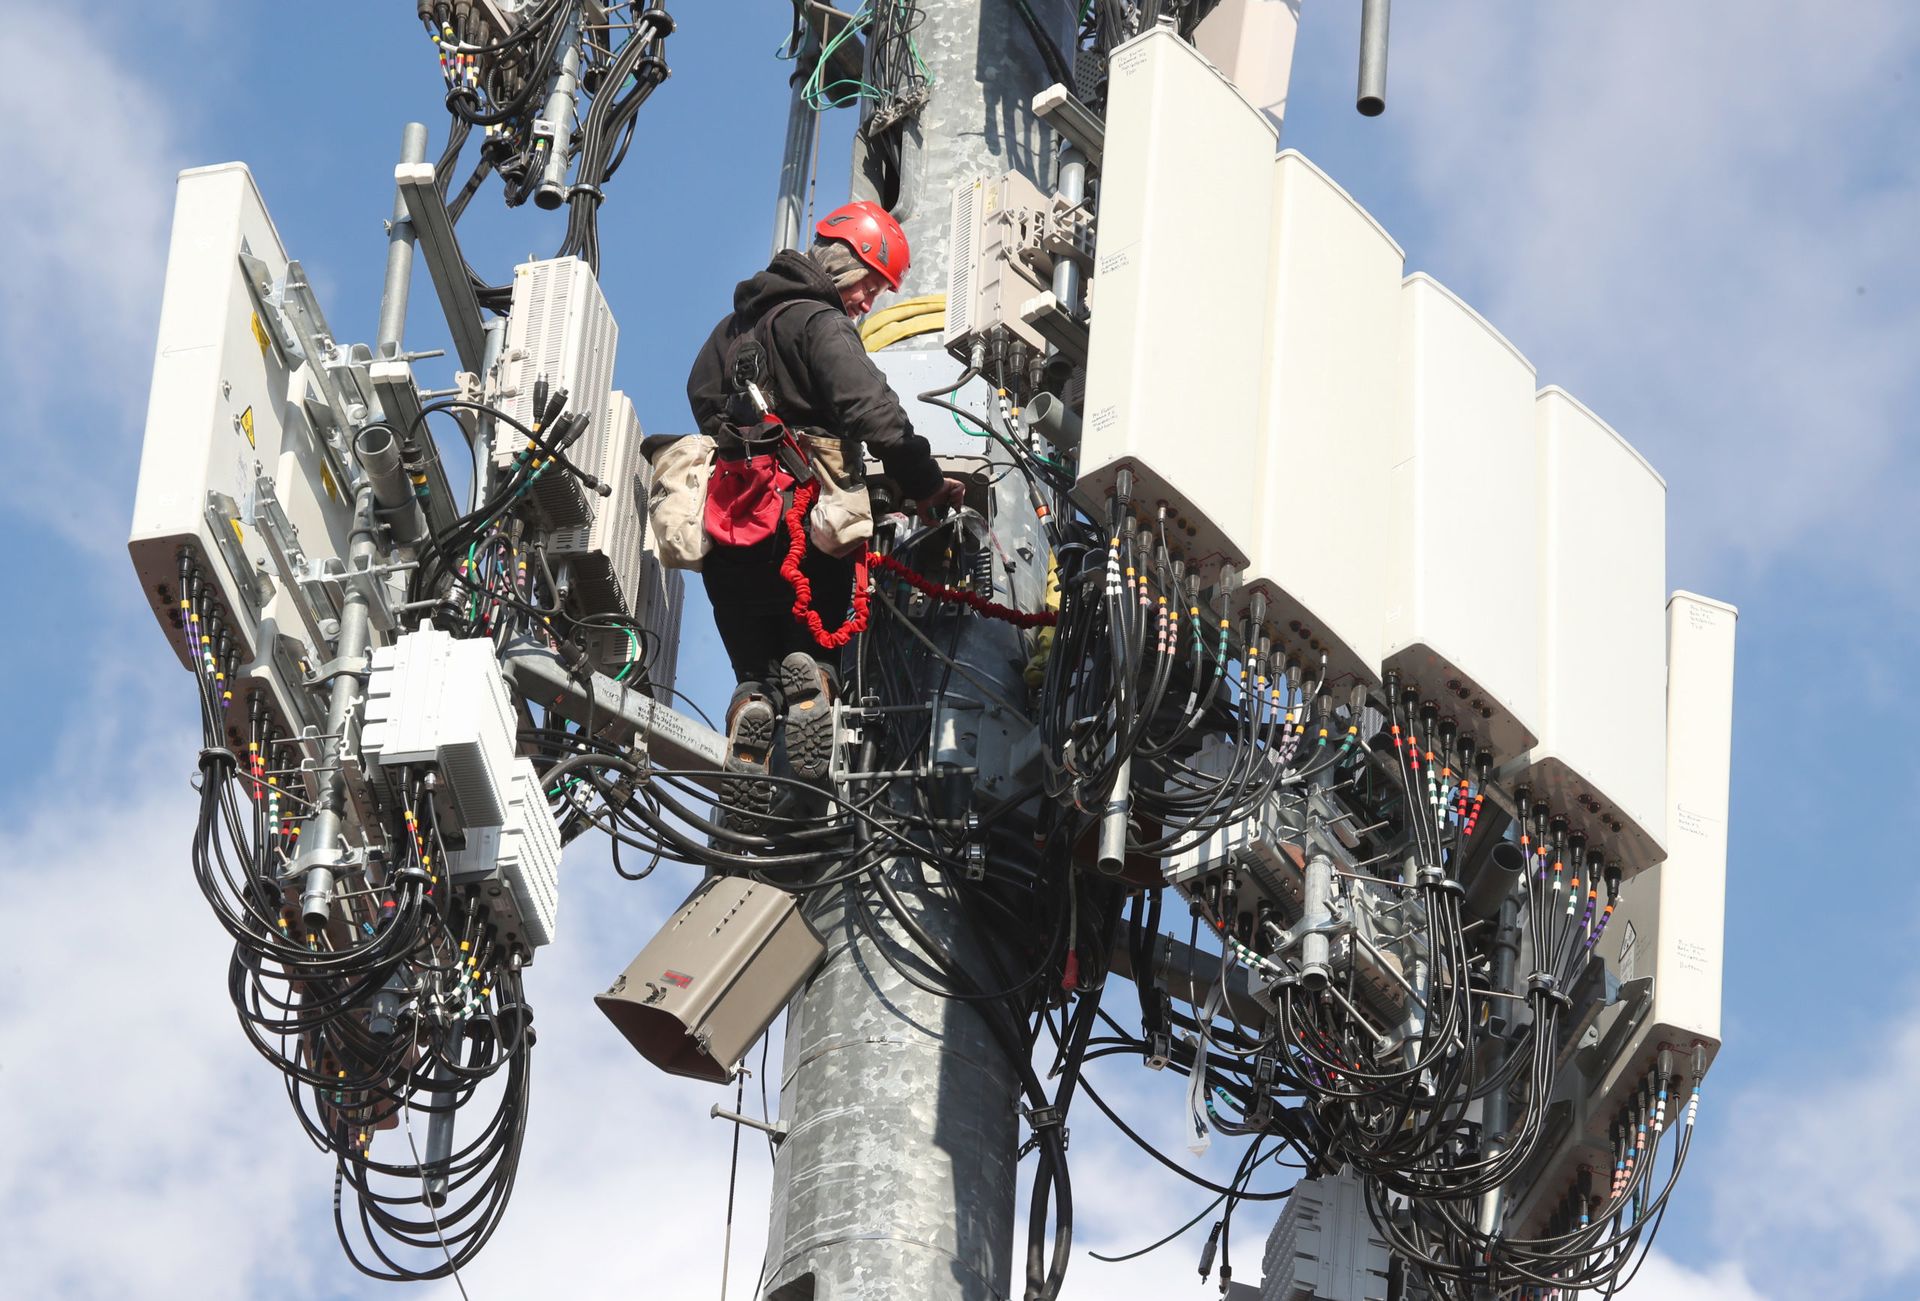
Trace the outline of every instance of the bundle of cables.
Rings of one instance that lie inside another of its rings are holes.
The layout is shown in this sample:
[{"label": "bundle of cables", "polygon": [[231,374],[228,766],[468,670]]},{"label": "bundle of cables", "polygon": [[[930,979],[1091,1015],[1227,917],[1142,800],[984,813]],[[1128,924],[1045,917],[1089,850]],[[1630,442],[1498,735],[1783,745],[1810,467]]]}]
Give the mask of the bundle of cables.
[{"label": "bundle of cables", "polygon": [[[460,0],[420,0],[420,16],[436,47],[448,89],[449,139],[436,165],[436,183],[456,222],[489,174],[499,174],[508,206],[517,206],[532,198],[544,208],[568,207],[567,228],[555,257],[578,256],[597,271],[600,259],[598,211],[606,187],[625,160],[634,140],[640,108],[670,74],[663,51],[675,22],[657,1],[642,9],[636,0],[602,6],[582,0],[550,0],[526,7],[509,33],[494,32],[483,8]],[[472,130],[477,125],[485,134],[477,161],[456,194],[451,184]],[[510,300],[511,286],[492,286],[468,268],[482,306],[503,311]]]},{"label": "bundle of cables", "polygon": [[[393,826],[368,829],[366,851],[331,865],[335,883],[326,909],[312,913],[299,900],[301,837],[328,796],[313,775],[338,760],[308,751],[319,739],[289,737],[273,725],[261,694],[252,694],[243,724],[233,718],[233,641],[210,582],[183,551],[180,580],[182,622],[193,649],[204,731],[193,861],[196,881],[233,944],[228,988],[248,1040],[282,1075],[294,1112],[311,1140],[336,1161],[335,1224],[348,1255],[363,1272],[385,1279],[441,1278],[474,1257],[497,1226],[512,1185],[525,1127],[532,1034],[518,974],[526,953],[501,941],[476,890],[456,888],[447,877],[430,778],[399,770],[392,783]],[[462,1149],[453,1151],[454,1116],[492,1109]],[[341,1189],[352,1192],[351,1229]],[[238,735],[247,740],[244,762],[235,748]]]}]

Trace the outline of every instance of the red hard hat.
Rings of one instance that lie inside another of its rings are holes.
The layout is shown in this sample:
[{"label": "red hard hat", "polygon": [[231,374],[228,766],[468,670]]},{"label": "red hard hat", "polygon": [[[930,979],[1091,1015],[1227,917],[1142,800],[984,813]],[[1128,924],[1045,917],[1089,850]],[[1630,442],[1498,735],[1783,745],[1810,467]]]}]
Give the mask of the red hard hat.
[{"label": "red hard hat", "polygon": [[864,264],[880,274],[894,291],[898,291],[910,262],[910,252],[906,236],[900,224],[882,206],[870,201],[854,201],[837,208],[818,223],[815,233],[820,238],[838,240],[847,244]]}]

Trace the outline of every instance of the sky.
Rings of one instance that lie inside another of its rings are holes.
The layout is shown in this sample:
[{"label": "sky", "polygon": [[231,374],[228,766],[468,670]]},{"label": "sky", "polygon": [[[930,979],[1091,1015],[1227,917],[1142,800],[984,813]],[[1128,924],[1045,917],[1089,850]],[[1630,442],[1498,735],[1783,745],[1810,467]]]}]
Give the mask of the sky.
[{"label": "sky", "polygon": [[[1366,121],[1352,111],[1356,6],[1306,0],[1286,135],[1376,214],[1420,269],[1444,282],[1643,451],[1669,482],[1669,582],[1740,606],[1723,1053],[1709,1078],[1694,1150],[1653,1261],[1628,1294],[1643,1301],[1909,1301],[1920,1293],[1920,1175],[1904,1120],[1920,1062],[1920,988],[1898,827],[1920,794],[1917,553],[1920,385],[1920,8],[1893,0],[1397,6],[1386,116]],[[14,123],[0,180],[0,380],[9,404],[1,501],[20,549],[0,580],[8,609],[40,611],[41,633],[9,640],[0,684],[14,741],[0,755],[0,1098],[0,1277],[22,1298],[363,1298],[393,1291],[355,1276],[331,1239],[329,1162],[300,1139],[275,1075],[245,1046],[223,989],[227,948],[189,875],[196,717],[191,686],[141,601],[125,552],[176,171],[244,159],[341,338],[373,336],[399,128],[414,117],[445,133],[433,55],[404,2],[317,7],[181,0],[88,18],[73,7],[0,0],[0,119]],[[504,1227],[464,1277],[469,1295],[718,1297],[731,1133],[705,1113],[732,1092],[661,1076],[635,1057],[590,1004],[692,883],[686,871],[628,884],[584,841],[566,856],[558,939],[527,979],[540,1033],[524,1170]],[[650,431],[685,429],[684,369],[739,278],[765,259],[786,104],[783,2],[683,3],[666,83],[605,206],[603,282],[622,327],[616,376]],[[1206,1202],[1135,1154],[1091,1111],[1075,1117],[1072,1153],[1083,1245],[1113,1253],[1149,1243]],[[1069,1298],[1213,1296],[1194,1273],[1198,1233],[1126,1267],[1075,1256]],[[550,220],[502,209],[490,191],[461,226],[471,260],[494,277],[558,242]],[[730,1296],[748,1296],[766,1230],[767,1150],[750,1132],[740,1146]],[[1097,1064],[1094,1083],[1170,1148],[1179,1124],[1175,1089],[1118,1059]],[[697,601],[687,616],[681,688],[712,706],[724,699],[715,641]],[[844,187],[843,120],[822,150],[821,201]],[[415,347],[442,341],[423,276],[407,336]],[[1239,1256],[1256,1260],[1270,1215],[1246,1206]]]}]

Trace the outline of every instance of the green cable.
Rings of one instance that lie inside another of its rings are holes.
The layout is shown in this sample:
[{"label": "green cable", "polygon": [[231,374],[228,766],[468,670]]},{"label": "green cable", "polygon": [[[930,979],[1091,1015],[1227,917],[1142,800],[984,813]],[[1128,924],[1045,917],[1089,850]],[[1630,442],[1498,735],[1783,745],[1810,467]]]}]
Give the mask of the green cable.
[{"label": "green cable", "polygon": [[963,434],[975,437],[987,438],[994,436],[988,431],[983,429],[969,428],[967,424],[963,422],[960,413],[955,410],[950,413],[954,422]]},{"label": "green cable", "polygon": [[628,661],[612,679],[617,682],[624,680],[639,661],[640,652],[639,641],[633,629],[627,627],[626,631],[630,642],[630,656]]}]

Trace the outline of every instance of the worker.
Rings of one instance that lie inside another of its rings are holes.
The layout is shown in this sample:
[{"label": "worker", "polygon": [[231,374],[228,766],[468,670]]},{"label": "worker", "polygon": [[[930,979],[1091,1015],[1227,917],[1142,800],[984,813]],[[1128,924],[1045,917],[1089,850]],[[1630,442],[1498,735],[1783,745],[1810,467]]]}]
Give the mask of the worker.
[{"label": "worker", "polygon": [[[730,771],[739,775],[723,784],[722,801],[741,813],[734,826],[751,827],[782,803],[774,782],[764,780],[782,713],[789,768],[803,782],[824,783],[832,744],[831,705],[837,690],[835,667],[809,627],[794,615],[796,588],[780,570],[792,544],[784,516],[791,506],[795,480],[809,477],[796,449],[841,448],[840,474],[820,480],[829,492],[835,478],[851,477],[866,522],[862,448],[871,449],[899,491],[928,521],[962,499],[965,485],[942,474],[926,440],[913,431],[905,409],[865,350],[855,324],[882,291],[899,289],[911,256],[903,229],[879,204],[861,201],[843,205],[818,222],[810,249],[779,251],[765,269],[736,285],[732,312],[720,321],[694,361],[686,391],[698,428],[715,439],[718,448],[704,519],[713,544],[700,569],[737,685],[726,716]],[[830,552],[818,545],[818,530],[811,528],[800,570],[825,629],[845,620],[853,597],[854,557],[864,538]]]}]

